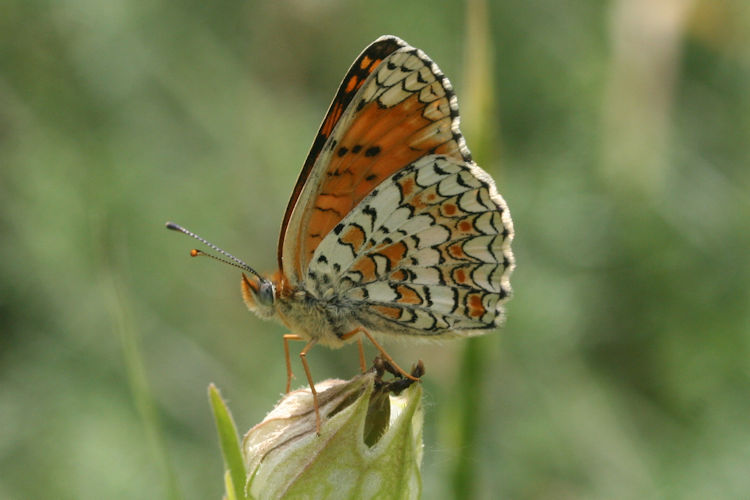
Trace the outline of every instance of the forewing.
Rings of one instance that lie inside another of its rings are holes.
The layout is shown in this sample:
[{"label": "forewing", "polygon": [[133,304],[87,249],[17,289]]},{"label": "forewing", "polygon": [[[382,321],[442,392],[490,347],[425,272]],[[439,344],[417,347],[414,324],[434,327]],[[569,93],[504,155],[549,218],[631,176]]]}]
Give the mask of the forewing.
[{"label": "forewing", "polygon": [[316,250],[307,275],[306,288],[322,295],[335,293],[342,304],[348,304],[361,323],[375,330],[425,336],[443,336],[460,335],[496,327],[503,319],[502,305],[511,294],[509,279],[514,263],[510,246],[513,236],[513,226],[507,206],[497,191],[493,180],[478,166],[441,155],[430,155],[410,164],[384,181],[333,229]]},{"label": "forewing", "polygon": [[321,242],[376,186],[411,162],[430,154],[439,154],[457,161],[472,161],[460,132],[457,103],[450,84],[437,67],[425,54],[395,37],[382,37],[367,48],[358,58],[344,79],[323,123],[296,186],[286,212],[279,242],[279,264],[285,275],[296,283],[303,279],[313,255]]}]

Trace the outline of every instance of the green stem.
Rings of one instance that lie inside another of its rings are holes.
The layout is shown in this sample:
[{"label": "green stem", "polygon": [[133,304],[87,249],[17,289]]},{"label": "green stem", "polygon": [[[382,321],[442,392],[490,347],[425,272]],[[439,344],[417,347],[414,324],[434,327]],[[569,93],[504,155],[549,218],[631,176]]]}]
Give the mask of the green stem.
[{"label": "green stem", "polygon": [[453,498],[458,499],[475,499],[477,482],[475,462],[471,457],[477,449],[477,441],[482,389],[482,376],[486,362],[481,345],[481,338],[472,338],[467,341],[462,359],[459,376],[459,411],[457,428],[458,448],[463,451],[459,456],[455,465],[452,478]]}]

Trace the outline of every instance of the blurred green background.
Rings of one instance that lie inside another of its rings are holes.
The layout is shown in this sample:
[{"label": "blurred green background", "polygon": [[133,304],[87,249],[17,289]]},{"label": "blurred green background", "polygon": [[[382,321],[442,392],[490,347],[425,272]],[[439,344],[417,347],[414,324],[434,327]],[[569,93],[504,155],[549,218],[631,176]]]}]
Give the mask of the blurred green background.
[{"label": "blurred green background", "polygon": [[[208,382],[216,382],[229,402],[241,433],[260,420],[279,397],[285,381],[280,326],[258,320],[244,309],[237,270],[186,255],[194,243],[163,228],[166,219],[183,224],[260,269],[274,269],[276,239],[284,207],[313,137],[340,79],[357,54],[380,34],[395,34],[428,53],[452,81],[462,105],[463,129],[476,158],[496,179],[514,214],[517,264],[506,328],[471,343],[461,341],[435,346],[390,345],[389,350],[405,366],[421,357],[427,366],[424,498],[742,498],[750,491],[750,4],[744,0],[497,1],[493,2],[233,1],[91,0],[2,2],[0,36],[0,499],[219,498],[223,491],[221,459],[206,396]],[[338,351],[316,348],[308,355],[315,378],[350,377],[358,367],[355,347]],[[295,359],[296,383],[303,386],[304,374]]]}]

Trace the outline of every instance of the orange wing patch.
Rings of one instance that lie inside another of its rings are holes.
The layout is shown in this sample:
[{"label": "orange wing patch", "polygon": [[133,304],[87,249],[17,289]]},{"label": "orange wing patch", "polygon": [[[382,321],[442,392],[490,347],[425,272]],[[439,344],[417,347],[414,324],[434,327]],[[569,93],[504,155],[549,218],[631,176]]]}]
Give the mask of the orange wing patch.
[{"label": "orange wing patch", "polygon": [[372,258],[368,256],[357,260],[350,270],[361,275],[360,281],[365,283],[370,282],[375,280],[377,276],[377,269],[375,263]]},{"label": "orange wing patch", "polygon": [[330,111],[321,127],[320,134],[325,136],[329,136],[338,120],[339,120],[343,111],[343,106],[339,103],[334,103]]},{"label": "orange wing patch", "polygon": [[[284,216],[281,227],[277,252],[277,257],[279,269],[285,269],[283,258],[288,226],[299,197],[306,184],[312,170],[317,165],[318,160],[334,129],[344,112],[349,106],[357,91],[367,79],[387,56],[407,44],[395,37],[381,37],[365,49],[349,70],[342,82],[332,102],[309,152],[291,195]],[[290,235],[291,247],[298,247],[300,234]]]},{"label": "orange wing patch", "polygon": [[401,242],[394,243],[384,248],[379,250],[375,253],[385,256],[388,260],[391,268],[395,268],[405,256],[408,250],[408,248],[404,242],[400,241]]},{"label": "orange wing patch", "polygon": [[469,316],[476,318],[481,318],[487,312],[482,302],[482,294],[478,293],[472,293],[467,295],[467,305]]},{"label": "orange wing patch", "polygon": [[373,60],[368,56],[366,55],[365,54],[360,62],[360,67],[361,69],[365,69],[369,67]]},{"label": "orange wing patch", "polygon": [[[304,260],[303,267],[309,261],[319,241],[315,235],[325,235],[381,182],[416,159],[444,147],[454,156],[460,156],[459,149],[450,130],[445,130],[424,116],[424,104],[419,101],[418,95],[414,94],[393,108],[384,108],[376,100],[363,107],[337,146],[321,186],[319,198],[314,211],[310,216],[307,234],[303,246],[308,254]],[[413,179],[409,179],[413,184],[403,186],[408,192],[414,188]],[[337,195],[335,199],[329,198],[333,192]]]},{"label": "orange wing patch", "polygon": [[464,269],[459,267],[460,268],[455,268],[453,272],[453,278],[456,283],[461,284],[466,284],[467,282],[467,278],[466,273]]},{"label": "orange wing patch", "polygon": [[414,191],[416,183],[413,177],[407,177],[402,180],[398,181],[399,186],[400,185],[402,196],[406,197],[412,194]]},{"label": "orange wing patch", "polygon": [[350,245],[353,252],[356,255],[360,250],[365,241],[366,236],[364,232],[361,227],[355,226],[350,226],[344,234],[340,236],[340,241],[346,245]]},{"label": "orange wing patch", "polygon": [[390,274],[390,280],[396,282],[402,281],[404,281],[410,276],[403,269],[399,269]]},{"label": "orange wing patch", "polygon": [[396,302],[404,304],[411,304],[418,305],[423,303],[423,301],[419,294],[413,289],[405,285],[397,285],[396,290],[399,296]]},{"label": "orange wing patch", "polygon": [[351,92],[357,88],[358,88],[358,84],[357,86],[359,80],[357,76],[356,75],[352,75],[349,79],[348,84],[347,82],[346,90],[347,92]]},{"label": "orange wing patch", "polygon": [[401,313],[401,309],[397,307],[385,306],[379,305],[375,305],[371,307],[384,316],[391,319],[396,320],[400,319]]},{"label": "orange wing patch", "polygon": [[447,251],[450,256],[456,259],[461,260],[466,259],[466,254],[465,254],[462,246],[462,242],[458,242],[450,244],[447,248]]}]

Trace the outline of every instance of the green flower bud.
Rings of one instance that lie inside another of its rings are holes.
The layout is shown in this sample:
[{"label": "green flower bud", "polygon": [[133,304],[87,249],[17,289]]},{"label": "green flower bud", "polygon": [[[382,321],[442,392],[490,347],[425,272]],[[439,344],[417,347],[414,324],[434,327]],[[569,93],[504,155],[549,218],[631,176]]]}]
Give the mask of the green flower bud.
[{"label": "green flower bud", "polygon": [[422,430],[421,384],[413,384],[398,395],[391,394],[396,385],[383,383],[375,373],[370,372],[347,381],[329,380],[316,384],[322,422],[320,435],[316,435],[316,419],[310,388],[287,393],[261,423],[252,428],[244,437],[242,448],[248,479],[245,491],[254,499],[286,498],[344,499],[357,498],[419,498],[421,490]]}]

